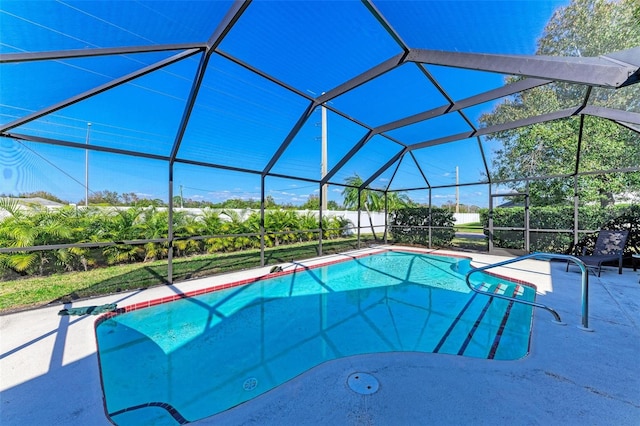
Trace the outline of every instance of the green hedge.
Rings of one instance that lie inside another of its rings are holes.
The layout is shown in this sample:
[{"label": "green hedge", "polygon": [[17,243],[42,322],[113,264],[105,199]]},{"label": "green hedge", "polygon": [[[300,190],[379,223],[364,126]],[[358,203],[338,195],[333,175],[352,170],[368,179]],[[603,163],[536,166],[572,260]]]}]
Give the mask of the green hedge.
[{"label": "green hedge", "polygon": [[[572,231],[561,233],[537,232],[530,231],[530,252],[575,253],[586,247],[588,253],[592,249],[599,229],[629,230],[630,234],[625,251],[626,255],[640,252],[640,205],[620,205],[603,208],[599,206],[579,206],[578,213],[579,231],[597,231],[581,235],[578,243],[574,248],[573,239],[573,227],[574,211],[573,206],[530,207],[530,229],[566,229]],[[494,227],[524,227],[524,207],[510,207],[508,208],[495,208],[493,214]],[[494,245],[503,248],[524,249],[524,234],[520,231],[494,231]],[[480,211],[481,221],[485,228],[485,233],[488,234],[489,212],[487,208]]]},{"label": "green hedge", "polygon": [[[92,207],[85,209],[66,207],[51,211],[37,207],[26,209],[19,208],[15,201],[0,198],[0,209],[6,212],[5,217],[0,220],[0,247],[15,247],[46,246],[62,244],[116,242],[165,238],[168,234],[168,214],[166,210],[153,208],[103,209]],[[0,253],[0,281],[22,276],[45,275],[62,272],[87,270],[110,265],[153,261],[167,258],[170,245],[166,242],[149,242],[144,244],[120,244],[101,247],[77,247],[25,252]],[[173,215],[173,231],[176,238],[173,243],[174,257],[186,257],[199,254],[231,252],[260,247],[261,216],[259,212],[254,212],[245,218],[233,211],[219,211],[204,208],[199,216],[183,211],[175,211]],[[287,210],[266,210],[264,219],[265,237],[265,248],[317,240],[319,224],[317,218],[311,214],[300,214]],[[323,217],[323,240],[346,237],[349,221],[342,217]],[[203,235],[215,235],[220,236],[196,240],[188,238]]]},{"label": "green hedge", "polygon": [[416,208],[405,208],[399,209],[391,215],[392,235],[395,242],[410,244],[429,245],[429,232],[428,225],[432,226],[431,236],[432,245],[437,246],[449,246],[455,236],[454,225],[454,218],[452,213],[446,209],[436,208],[431,208],[431,222],[429,219],[429,207],[418,207]]}]

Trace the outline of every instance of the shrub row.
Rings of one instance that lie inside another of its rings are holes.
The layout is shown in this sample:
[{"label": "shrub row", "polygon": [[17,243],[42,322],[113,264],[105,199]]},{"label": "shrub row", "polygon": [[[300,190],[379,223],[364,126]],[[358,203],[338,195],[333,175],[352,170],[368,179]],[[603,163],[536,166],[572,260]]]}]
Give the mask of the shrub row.
[{"label": "shrub row", "polygon": [[[145,244],[123,244],[127,241],[167,238],[168,232],[168,213],[165,209],[134,207],[127,209],[101,209],[97,208],[79,209],[66,207],[53,211],[35,207],[25,211],[5,203],[2,207],[10,214],[0,222],[0,247],[23,247],[83,243],[124,242],[121,244],[89,248],[79,247],[27,252],[0,253],[0,275],[4,278],[10,278],[16,275],[46,275],[57,272],[83,270],[109,265],[157,260],[168,257],[169,247],[168,242],[149,242]],[[201,216],[181,211],[173,213],[174,243],[174,256],[181,257],[204,253],[227,252],[260,247],[260,212],[249,213],[244,219],[238,212],[203,209]],[[265,247],[272,247],[317,239],[318,219],[312,214],[301,215],[289,210],[270,210],[265,213]],[[332,239],[345,236],[349,221],[341,217],[324,218],[323,219],[323,239]],[[204,239],[187,239],[195,236],[212,236]]]},{"label": "shrub row", "polygon": [[430,211],[428,207],[414,207],[410,208],[401,208],[391,214],[390,221],[392,226],[391,233],[395,242],[407,244],[429,245],[429,226],[431,226],[431,242],[433,246],[449,246],[455,235],[454,226],[454,218],[453,213],[445,209],[432,207]]},{"label": "shrub row", "polygon": [[[616,205],[605,208],[590,205],[578,207],[578,219],[579,231],[594,231],[580,237],[578,244],[574,246],[573,240],[574,218],[574,206],[531,207],[529,217],[530,235],[530,251],[572,254],[579,252],[586,246],[588,254],[593,248],[598,230],[602,229],[621,230],[629,230],[630,234],[625,250],[625,255],[640,252],[640,205]],[[510,207],[508,208],[495,208],[493,212],[493,219],[494,227],[524,227],[524,207]],[[494,245],[504,248],[524,249],[524,236],[522,231],[494,231]],[[480,216],[485,228],[485,233],[488,234],[489,213],[488,209],[481,209]],[[568,230],[568,232],[536,232],[535,229]]]}]

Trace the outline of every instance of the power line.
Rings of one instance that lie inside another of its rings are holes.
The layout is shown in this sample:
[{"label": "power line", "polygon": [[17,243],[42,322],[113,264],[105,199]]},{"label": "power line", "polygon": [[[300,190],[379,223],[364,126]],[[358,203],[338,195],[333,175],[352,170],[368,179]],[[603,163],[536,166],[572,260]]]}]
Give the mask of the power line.
[{"label": "power line", "polygon": [[[25,145],[22,141],[16,140],[18,143],[31,152],[62,173],[66,176],[73,180],[75,182],[84,187],[84,184],[77,179],[72,176],[64,170],[31,148]],[[96,192],[92,191],[90,192],[94,193]]]}]

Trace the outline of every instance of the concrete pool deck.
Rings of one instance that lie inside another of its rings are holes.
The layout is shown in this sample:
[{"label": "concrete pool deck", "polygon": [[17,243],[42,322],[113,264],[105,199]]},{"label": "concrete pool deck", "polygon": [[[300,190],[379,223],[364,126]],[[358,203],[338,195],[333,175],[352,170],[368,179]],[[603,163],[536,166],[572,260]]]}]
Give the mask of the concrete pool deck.
[{"label": "concrete pool deck", "polygon": [[[565,273],[565,263],[527,260],[493,271],[536,284],[538,291],[537,301],[552,307],[559,312],[567,326],[555,325],[550,314],[540,309],[535,310],[530,354],[521,360],[499,361],[440,354],[414,353],[395,353],[363,355],[330,361],[247,403],[193,424],[239,425],[246,424],[273,425],[330,425],[519,424],[640,425],[640,294],[639,273],[626,268],[621,276],[614,267],[604,269],[600,278],[590,273],[589,326],[594,332],[581,331],[581,294],[579,269],[575,266]],[[109,425],[103,405],[94,329],[95,316],[58,316],[61,305],[0,316],[0,425],[57,424]],[[271,266],[134,292],[118,294],[74,303],[74,307],[116,303],[121,307],[144,301],[266,274]],[[356,394],[346,383],[353,372],[369,373],[380,383],[378,391],[369,395]],[[502,257],[440,250],[436,253],[472,256],[474,267],[506,260]],[[336,255],[305,263],[326,262]]]}]

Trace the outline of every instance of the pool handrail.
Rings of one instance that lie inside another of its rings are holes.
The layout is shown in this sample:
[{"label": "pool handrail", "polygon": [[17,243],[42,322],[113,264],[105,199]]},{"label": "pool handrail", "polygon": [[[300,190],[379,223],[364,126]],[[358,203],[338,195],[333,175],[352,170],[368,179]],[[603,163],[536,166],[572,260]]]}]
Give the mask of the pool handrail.
[{"label": "pool handrail", "polygon": [[582,272],[581,282],[582,284],[582,297],[581,301],[582,319],[582,326],[578,327],[585,331],[594,331],[588,327],[588,270],[585,264],[575,256],[561,254],[536,252],[504,261],[491,264],[480,267],[473,268],[466,274],[465,281],[467,285],[472,291],[490,296],[545,309],[553,315],[557,324],[564,325],[558,313],[552,308],[546,305],[539,303],[493,293],[489,293],[478,289],[473,286],[470,281],[470,276],[474,273],[497,267],[506,265],[528,259],[534,259],[538,260],[545,259],[562,259],[576,263],[580,268]]}]

